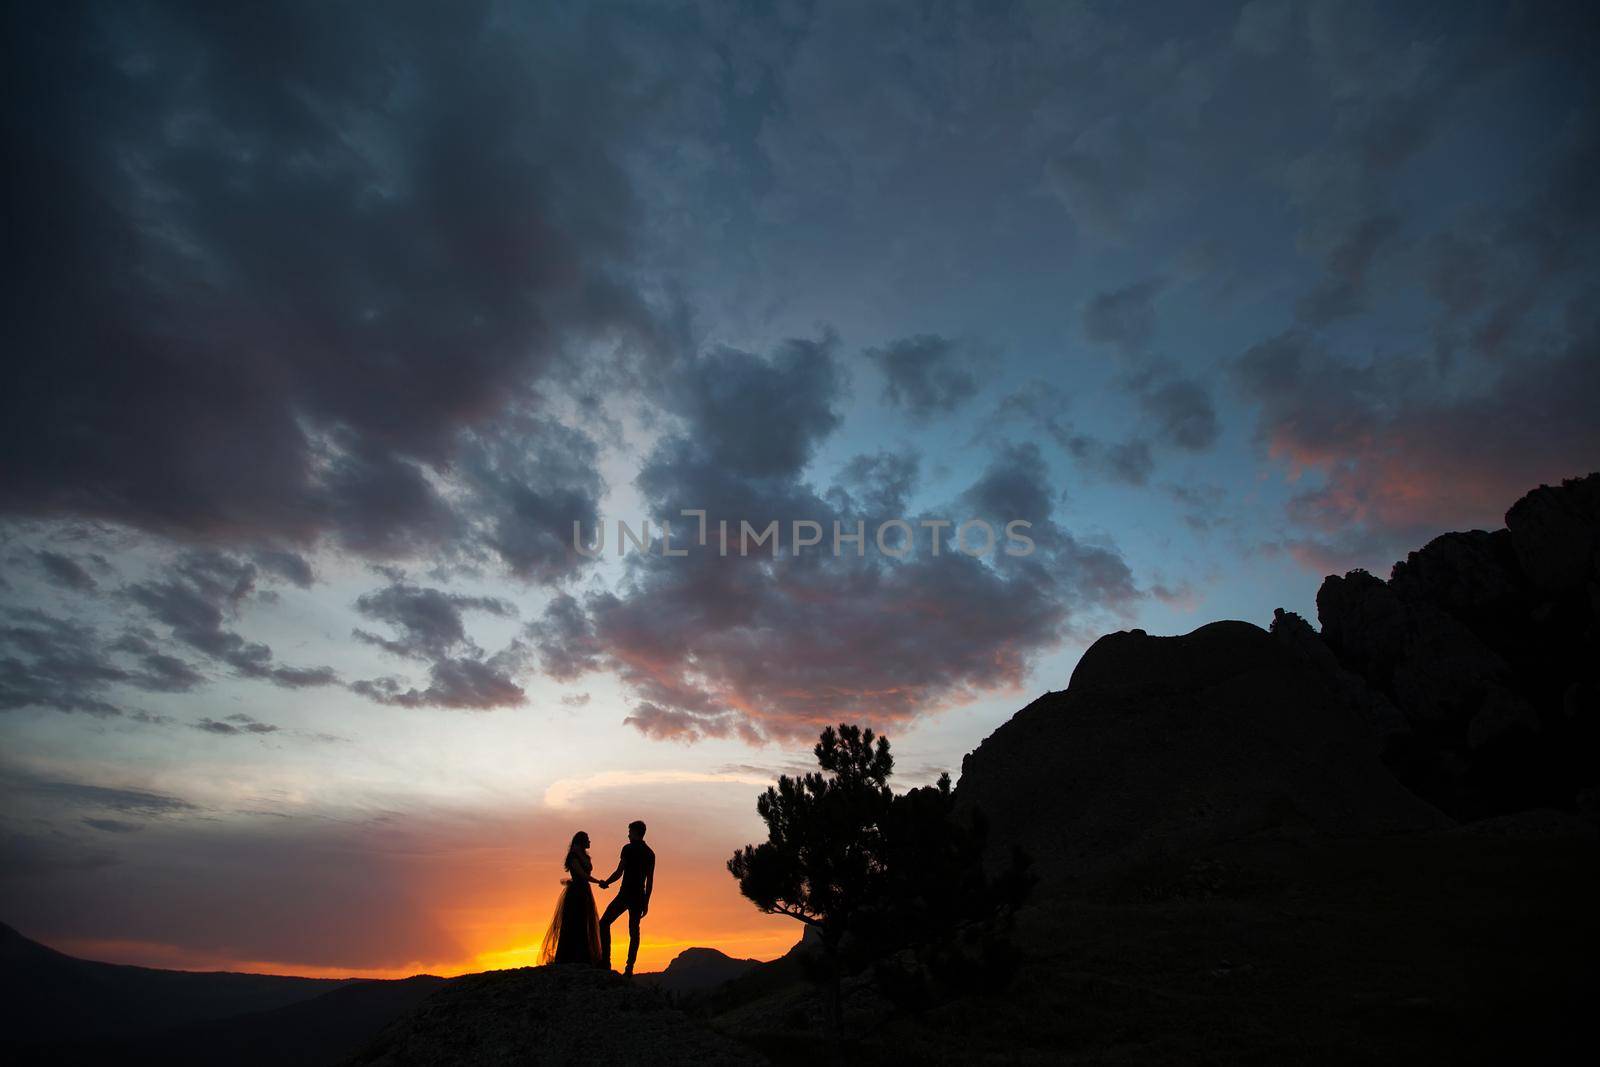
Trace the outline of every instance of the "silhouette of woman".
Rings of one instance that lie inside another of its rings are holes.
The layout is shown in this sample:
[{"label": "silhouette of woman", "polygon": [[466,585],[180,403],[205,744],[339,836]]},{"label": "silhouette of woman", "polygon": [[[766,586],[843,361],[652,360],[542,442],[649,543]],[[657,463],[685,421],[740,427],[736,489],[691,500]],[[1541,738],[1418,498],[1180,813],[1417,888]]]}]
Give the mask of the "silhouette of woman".
[{"label": "silhouette of woman", "polygon": [[595,900],[589,883],[600,881],[592,877],[592,863],[587,851],[591,843],[586,832],[579,831],[573,837],[563,865],[571,877],[562,881],[564,888],[558,899],[554,916],[544,938],[539,960],[540,965],[555,963],[580,963],[599,965],[603,963]]}]

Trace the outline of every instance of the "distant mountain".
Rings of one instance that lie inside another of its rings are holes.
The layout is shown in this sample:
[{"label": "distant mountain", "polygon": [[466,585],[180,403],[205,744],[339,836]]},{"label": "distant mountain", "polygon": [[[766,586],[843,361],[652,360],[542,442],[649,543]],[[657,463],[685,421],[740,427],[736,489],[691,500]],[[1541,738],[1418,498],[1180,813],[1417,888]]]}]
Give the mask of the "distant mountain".
[{"label": "distant mountain", "polygon": [[638,975],[640,981],[674,993],[695,993],[710,989],[748,973],[763,962],[753,959],[737,959],[713,948],[696,947],[687,949],[674,958],[662,972]]},{"label": "distant mountain", "polygon": [[80,960],[30,940],[12,928],[0,923],[0,1000],[5,1014],[0,1017],[0,1040],[13,1043],[118,1039],[150,1034],[173,1027],[252,1012],[270,1011],[335,990],[351,981],[219,972],[173,971]]},{"label": "distant mountain", "polygon": [[448,980],[437,976],[421,975],[394,981],[359,980],[304,1001],[273,1010],[191,1024],[108,1048],[106,1062],[117,1059],[176,1065],[230,1064],[234,1067],[270,1067],[274,1065],[331,1065],[343,1063],[367,1045],[376,1033],[444,986]]},{"label": "distant mountain", "polygon": [[87,1063],[160,1062],[164,1064],[300,1065],[335,1064],[349,1057],[385,1025],[435,991],[446,980],[427,975],[396,981],[357,979],[320,979],[221,972],[180,972],[79,960],[32,941],[0,924],[0,1051],[10,1062]]}]

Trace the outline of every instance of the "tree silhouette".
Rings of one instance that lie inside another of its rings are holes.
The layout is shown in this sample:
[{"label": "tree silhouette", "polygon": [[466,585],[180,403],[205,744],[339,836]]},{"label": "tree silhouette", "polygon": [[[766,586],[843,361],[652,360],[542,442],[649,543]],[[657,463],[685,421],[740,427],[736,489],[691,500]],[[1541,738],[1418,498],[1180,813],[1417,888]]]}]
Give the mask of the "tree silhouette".
[{"label": "tree silhouette", "polygon": [[768,827],[768,841],[740,849],[727,863],[743,894],[764,912],[791,916],[815,931],[822,954],[825,1016],[832,1035],[839,1035],[842,950],[848,942],[851,956],[879,957],[904,945],[937,941],[959,927],[1014,909],[1027,887],[1024,858],[1014,857],[1011,869],[993,883],[985,877],[982,864],[983,828],[982,817],[958,818],[947,774],[937,784],[896,796],[887,784],[894,766],[888,740],[856,725],[824,728],[813,751],[821,770],[796,777],[782,776],[757,799],[757,811]]},{"label": "tree silhouette", "polygon": [[768,841],[741,849],[727,862],[730,873],[738,880],[741,892],[764,912],[789,915],[817,931],[825,962],[825,1013],[830,1031],[839,1032],[839,946],[853,912],[869,902],[885,872],[883,850],[884,826],[894,797],[887,784],[893,765],[888,740],[858,726],[841,724],[838,731],[825,727],[813,752],[823,773],[812,772],[796,778],[783,776],[757,800],[757,812],[768,826]]}]

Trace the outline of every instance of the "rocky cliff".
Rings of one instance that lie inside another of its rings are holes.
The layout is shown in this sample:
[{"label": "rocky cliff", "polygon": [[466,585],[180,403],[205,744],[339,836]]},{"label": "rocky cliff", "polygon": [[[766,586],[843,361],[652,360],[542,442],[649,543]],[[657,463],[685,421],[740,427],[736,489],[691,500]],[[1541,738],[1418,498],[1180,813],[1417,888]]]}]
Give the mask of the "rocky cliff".
[{"label": "rocky cliff", "polygon": [[1457,817],[1469,819],[1543,806],[1595,812],[1600,781],[1600,473],[1529,492],[1508,510],[1503,529],[1444,534],[1395,564],[1388,582],[1360,570],[1326,578],[1316,600],[1323,641],[1340,664],[1399,714],[1387,746],[1390,764],[1410,786]]},{"label": "rocky cliff", "polygon": [[1444,826],[1449,820],[1401,786],[1380,761],[1380,730],[1301,650],[1251,624],[1226,620],[1178,637],[1154,637],[1137,630],[1104,636],[1085,653],[1065,691],[1046,694],[1022,710],[964,759],[959,789],[962,802],[980,807],[990,823],[990,848],[1001,855],[1015,843],[1032,855],[1047,884],[1091,875],[1151,857],[1260,833],[1379,833]]}]

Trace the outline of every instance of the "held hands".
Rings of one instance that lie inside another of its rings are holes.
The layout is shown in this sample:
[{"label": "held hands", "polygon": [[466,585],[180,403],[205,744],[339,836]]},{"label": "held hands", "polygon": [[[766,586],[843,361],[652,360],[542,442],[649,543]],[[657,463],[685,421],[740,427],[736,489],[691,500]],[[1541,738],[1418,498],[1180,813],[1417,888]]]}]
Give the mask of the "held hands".
[{"label": "held hands", "polygon": [[609,888],[610,881],[606,879],[597,880],[597,884],[603,889]]}]

